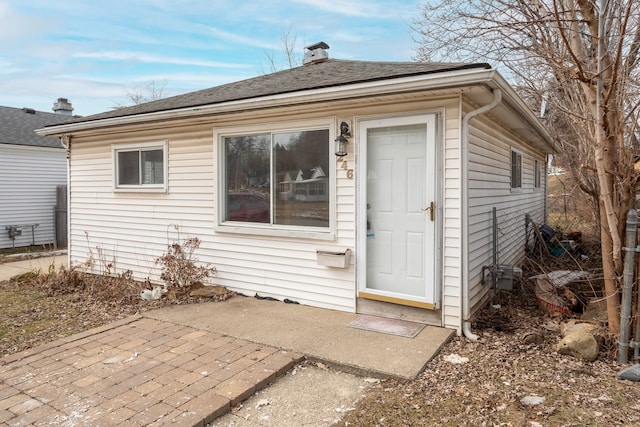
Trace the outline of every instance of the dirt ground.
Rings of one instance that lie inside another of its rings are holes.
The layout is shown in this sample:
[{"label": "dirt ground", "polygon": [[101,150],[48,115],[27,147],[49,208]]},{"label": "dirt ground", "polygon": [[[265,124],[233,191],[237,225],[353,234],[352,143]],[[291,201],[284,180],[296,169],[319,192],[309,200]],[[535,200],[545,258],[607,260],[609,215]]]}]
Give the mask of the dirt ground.
[{"label": "dirt ground", "polygon": [[340,421],[344,414],[354,410],[358,401],[362,399],[373,385],[380,383],[377,379],[357,376],[331,369],[321,363],[307,362],[296,367],[273,385],[260,391],[237,407],[233,409],[231,413],[216,420],[209,427],[289,426],[330,426]]},{"label": "dirt ground", "polygon": [[[623,367],[615,362],[615,343],[602,337],[600,358],[591,363],[558,354],[555,349],[560,337],[559,324],[572,315],[551,315],[538,307],[531,280],[524,280],[511,291],[502,291],[494,301],[495,307],[484,308],[473,324],[473,331],[481,337],[477,342],[458,337],[447,343],[417,379],[411,381],[387,380],[379,381],[344,373],[317,363],[305,362],[271,386],[244,402],[229,415],[214,422],[214,426],[282,425],[391,426],[629,426],[640,425],[640,384],[616,379],[616,375]],[[0,355],[5,355],[165,304],[191,304],[202,301],[182,294],[159,302],[142,302],[138,296],[145,285],[123,278],[89,276],[74,270],[15,282],[0,282]],[[531,344],[527,337],[535,332],[543,339]]]}]

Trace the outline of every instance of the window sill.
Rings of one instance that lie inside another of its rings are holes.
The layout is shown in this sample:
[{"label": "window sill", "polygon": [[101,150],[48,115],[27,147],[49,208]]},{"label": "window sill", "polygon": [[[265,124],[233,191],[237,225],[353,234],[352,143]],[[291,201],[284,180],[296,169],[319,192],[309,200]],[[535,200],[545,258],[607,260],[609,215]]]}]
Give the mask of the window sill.
[{"label": "window sill", "polygon": [[118,188],[113,188],[113,192],[118,193],[167,193],[167,189],[163,187],[120,187]]},{"label": "window sill", "polygon": [[303,239],[329,241],[335,241],[336,237],[334,232],[330,231],[323,232],[319,231],[308,231],[296,229],[278,229],[247,226],[223,225],[214,226],[214,231],[218,233],[240,234],[252,236],[257,236],[261,237],[265,236],[272,237],[279,237],[297,239]]}]

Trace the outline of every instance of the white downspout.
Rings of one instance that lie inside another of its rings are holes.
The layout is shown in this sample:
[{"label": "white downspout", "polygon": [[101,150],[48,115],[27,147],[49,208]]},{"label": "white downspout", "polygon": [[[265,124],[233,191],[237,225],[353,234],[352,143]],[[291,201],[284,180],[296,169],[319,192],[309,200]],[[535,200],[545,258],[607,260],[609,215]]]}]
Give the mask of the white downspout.
[{"label": "white downspout", "polygon": [[469,285],[468,271],[469,267],[468,254],[469,247],[468,238],[468,167],[469,123],[471,119],[479,115],[487,112],[494,108],[501,102],[502,96],[501,90],[497,88],[492,91],[494,97],[491,103],[469,112],[463,117],[461,127],[461,193],[462,201],[461,206],[462,228],[462,279],[461,283],[462,289],[462,307],[461,311],[462,329],[464,336],[473,341],[477,341],[479,337],[471,331],[470,316]]},{"label": "white downspout", "polygon": [[67,210],[66,214],[67,220],[67,265],[70,269],[71,265],[71,230],[70,223],[71,219],[70,210],[70,194],[71,190],[70,181],[70,175],[71,135],[69,134],[65,134],[59,137],[62,146],[65,148],[66,152],[67,168],[66,172],[67,176]]}]

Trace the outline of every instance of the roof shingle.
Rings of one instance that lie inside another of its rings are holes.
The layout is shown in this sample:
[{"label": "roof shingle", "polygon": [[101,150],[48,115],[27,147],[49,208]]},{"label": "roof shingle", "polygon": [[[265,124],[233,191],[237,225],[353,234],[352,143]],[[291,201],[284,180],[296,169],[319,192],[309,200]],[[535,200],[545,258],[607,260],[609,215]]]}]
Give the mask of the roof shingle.
[{"label": "roof shingle", "polygon": [[198,91],[84,117],[73,120],[74,123],[129,116],[185,108],[201,106],[295,92],[396,78],[468,69],[491,69],[490,65],[483,63],[432,63],[410,62],[376,62],[329,59],[322,62],[312,63],[273,73]]},{"label": "roof shingle", "polygon": [[63,148],[58,138],[40,136],[33,131],[49,125],[60,124],[72,120],[72,117],[54,113],[43,112],[25,108],[16,108],[0,106],[0,144],[5,144],[44,147],[59,148]]}]

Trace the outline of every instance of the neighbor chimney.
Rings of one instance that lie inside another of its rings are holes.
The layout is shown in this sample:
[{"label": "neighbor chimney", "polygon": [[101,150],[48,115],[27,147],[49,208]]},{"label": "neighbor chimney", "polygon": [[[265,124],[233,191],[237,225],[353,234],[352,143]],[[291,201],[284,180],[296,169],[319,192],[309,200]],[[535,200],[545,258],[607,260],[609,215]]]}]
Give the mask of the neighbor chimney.
[{"label": "neighbor chimney", "polygon": [[328,59],[328,54],[326,50],[330,48],[325,42],[320,42],[315,44],[305,47],[306,51],[304,53],[303,64],[323,62]]},{"label": "neighbor chimney", "polygon": [[65,115],[72,115],[73,108],[71,104],[68,100],[67,98],[58,98],[54,105],[52,109],[55,113]]}]

